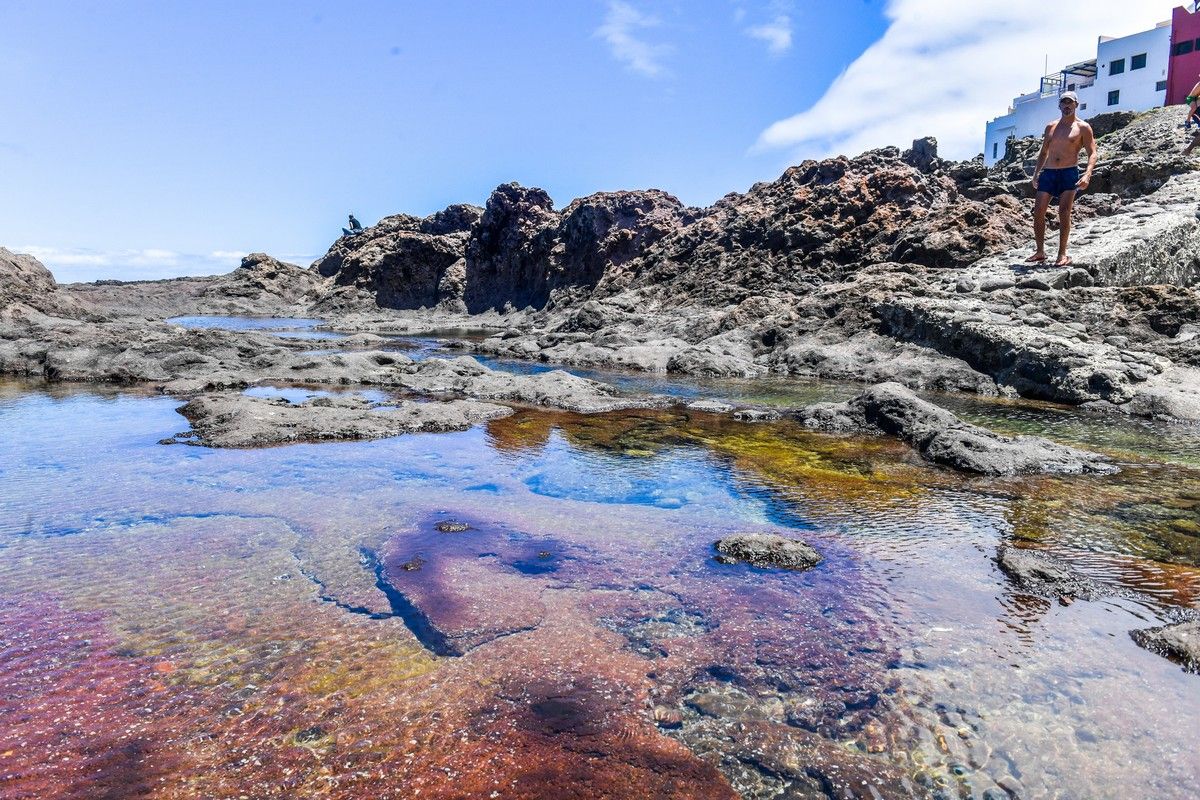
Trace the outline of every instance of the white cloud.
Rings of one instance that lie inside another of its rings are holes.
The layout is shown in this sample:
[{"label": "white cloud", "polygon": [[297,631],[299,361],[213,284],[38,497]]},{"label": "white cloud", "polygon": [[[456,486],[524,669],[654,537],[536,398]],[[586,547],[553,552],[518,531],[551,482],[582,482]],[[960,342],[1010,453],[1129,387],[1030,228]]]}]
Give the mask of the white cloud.
[{"label": "white cloud", "polygon": [[105,266],[111,263],[109,255],[95,251],[81,250],[65,250],[56,248],[29,245],[16,248],[15,252],[27,254],[33,256],[45,265],[56,264],[66,266]]},{"label": "white cloud", "polygon": [[943,157],[966,158],[982,151],[985,123],[1004,113],[1013,98],[1036,88],[1048,54],[1051,68],[1094,57],[1098,35],[1122,36],[1145,30],[1170,17],[1173,0],[972,0],[890,0],[885,14],[890,21],[887,31],[841,74],[810,109],[770,125],[760,136],[756,148],[793,148],[795,157],[817,157],[837,153],[854,154],[883,145],[907,146],[912,139],[926,135],[937,136]]},{"label": "white cloud", "polygon": [[206,255],[180,253],[166,249],[152,248],[105,251],[90,249],[26,245],[16,248],[15,252],[26,253],[35,257],[53,273],[57,281],[64,283],[91,281],[102,279],[145,280],[175,277],[183,274],[192,275],[222,274],[238,266],[242,251],[216,250]]},{"label": "white cloud", "polygon": [[594,34],[606,41],[613,56],[631,70],[650,77],[658,77],[667,73],[662,59],[670,52],[670,47],[663,44],[653,44],[638,36],[640,31],[658,26],[660,22],[657,18],[646,16],[627,3],[616,0],[610,0],[604,22]]},{"label": "white cloud", "polygon": [[169,250],[151,248],[138,251],[129,251],[128,256],[130,263],[141,265],[174,265],[178,262],[179,254]]},{"label": "white cloud", "polygon": [[792,26],[790,17],[786,15],[779,15],[769,22],[762,25],[754,26],[746,29],[747,35],[765,42],[769,53],[773,55],[779,55],[789,50],[792,44]]}]

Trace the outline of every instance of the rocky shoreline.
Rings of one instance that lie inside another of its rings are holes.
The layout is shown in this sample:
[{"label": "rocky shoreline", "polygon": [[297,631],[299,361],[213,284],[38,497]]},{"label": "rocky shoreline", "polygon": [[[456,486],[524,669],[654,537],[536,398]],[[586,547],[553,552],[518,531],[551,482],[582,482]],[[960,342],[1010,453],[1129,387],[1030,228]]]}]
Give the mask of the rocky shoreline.
[{"label": "rocky shoreline", "polygon": [[604,193],[576,200],[559,212],[543,191],[511,184],[498,187],[483,208],[459,204],[424,219],[401,214],[386,218],[356,237],[341,237],[309,270],[254,253],[228,276],[160,281],[59,286],[35,260],[0,250],[0,372],[64,380],[169,381],[199,372],[202,361],[240,346],[278,352],[283,345],[244,335],[180,333],[160,322],[185,313],[320,317],[336,330],[406,334],[457,327],[494,333],[456,345],[471,353],[560,364],[742,378],[778,374],[878,383],[893,380],[910,388],[1020,396],[1156,418],[1200,422],[1200,277],[1197,163],[1179,155],[1175,109],[1097,118],[1101,168],[1077,207],[1072,269],[1026,265],[1029,141],[1015,143],[997,167],[942,161],[932,140],[919,140],[909,152],[890,148],[791,167],[779,178],[701,209],[688,208],[661,190]]}]

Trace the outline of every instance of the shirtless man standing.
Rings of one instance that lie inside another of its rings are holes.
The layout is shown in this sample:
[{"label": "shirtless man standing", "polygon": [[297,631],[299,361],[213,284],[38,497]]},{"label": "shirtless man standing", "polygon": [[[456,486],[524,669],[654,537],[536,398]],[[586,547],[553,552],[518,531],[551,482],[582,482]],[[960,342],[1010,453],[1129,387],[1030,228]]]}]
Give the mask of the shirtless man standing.
[{"label": "shirtless man standing", "polygon": [[[1046,213],[1052,198],[1059,197],[1059,249],[1055,266],[1068,266],[1073,262],[1067,252],[1072,209],[1076,192],[1087,188],[1095,166],[1097,156],[1092,128],[1088,123],[1076,118],[1078,99],[1075,92],[1063,92],[1059,101],[1060,119],[1047,125],[1033,178],[1037,191],[1034,209],[1034,228],[1036,253],[1026,260],[1031,263],[1045,262],[1047,258],[1044,247],[1046,227]],[[1081,149],[1088,153],[1088,163],[1083,177],[1079,177],[1078,160]]]}]

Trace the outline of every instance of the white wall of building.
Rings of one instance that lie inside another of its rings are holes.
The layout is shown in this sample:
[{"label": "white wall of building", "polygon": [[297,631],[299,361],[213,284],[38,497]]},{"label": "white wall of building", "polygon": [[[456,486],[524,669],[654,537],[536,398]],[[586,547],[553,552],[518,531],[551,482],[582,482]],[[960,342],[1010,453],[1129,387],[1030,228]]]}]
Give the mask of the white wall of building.
[{"label": "white wall of building", "polygon": [[[1097,74],[1092,84],[1084,85],[1089,80],[1064,74],[1064,84],[1075,84],[1080,101],[1079,117],[1086,118],[1110,111],[1142,111],[1161,106],[1165,103],[1168,60],[1170,56],[1170,24],[1133,35],[1099,42],[1097,49]],[[1015,98],[1010,113],[989,122],[986,127],[984,157],[986,165],[990,166],[1004,156],[1006,140],[1011,136],[1020,137],[1042,134],[1046,125],[1058,118],[1058,90],[1043,96],[1039,91]],[[1132,69],[1133,56],[1146,55],[1146,67]],[[1113,61],[1124,59],[1124,71],[1115,75],[1111,74]],[[1109,92],[1117,91],[1115,103],[1109,105]]]},{"label": "white wall of building", "polygon": [[[1143,111],[1165,104],[1167,71],[1170,54],[1170,25],[1165,25],[1142,33],[1099,43],[1097,53],[1097,78],[1091,93],[1093,98],[1085,117],[1109,111]],[[1132,70],[1132,58],[1140,54],[1146,54],[1146,67]],[[1116,75],[1110,74],[1113,61],[1124,60],[1124,71]],[[1119,92],[1119,102],[1109,106],[1108,94],[1113,91]],[[1162,89],[1157,88],[1161,82]]]}]

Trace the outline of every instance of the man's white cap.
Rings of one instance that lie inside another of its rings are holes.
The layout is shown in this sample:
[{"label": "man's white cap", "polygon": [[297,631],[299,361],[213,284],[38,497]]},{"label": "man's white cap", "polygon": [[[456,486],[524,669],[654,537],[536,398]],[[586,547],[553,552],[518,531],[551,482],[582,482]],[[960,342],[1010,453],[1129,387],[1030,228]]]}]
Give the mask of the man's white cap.
[{"label": "man's white cap", "polygon": [[1077,95],[1074,91],[1065,91],[1060,96],[1060,101],[1063,99],[1069,99],[1077,104],[1079,103]]}]

